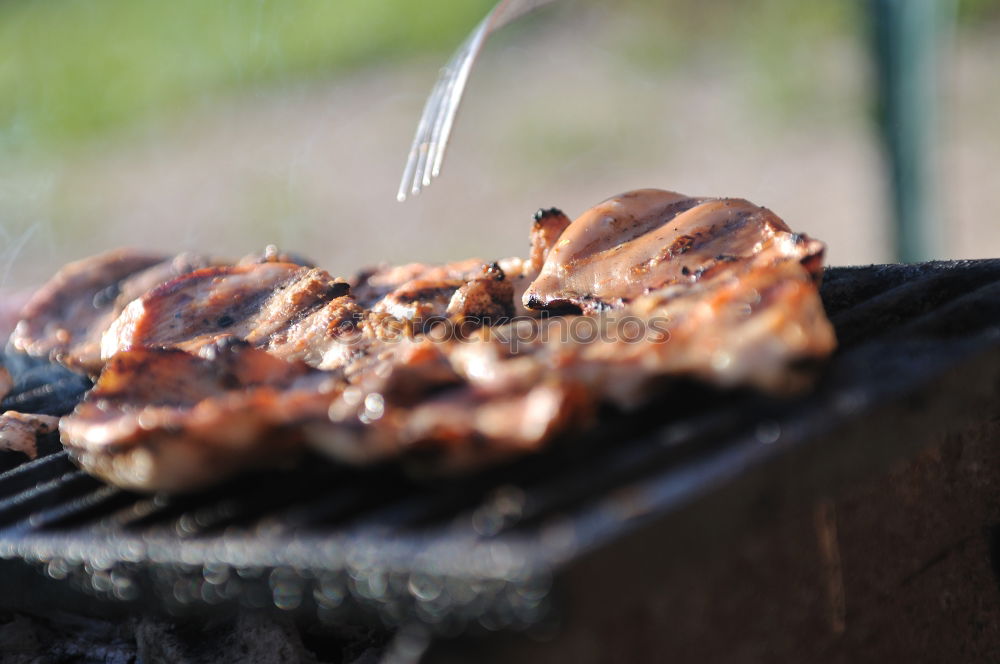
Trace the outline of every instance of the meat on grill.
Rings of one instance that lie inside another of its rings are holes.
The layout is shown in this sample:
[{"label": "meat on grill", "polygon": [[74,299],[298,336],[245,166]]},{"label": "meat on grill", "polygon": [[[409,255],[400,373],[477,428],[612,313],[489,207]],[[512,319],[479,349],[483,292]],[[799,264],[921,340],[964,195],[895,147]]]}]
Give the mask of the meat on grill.
[{"label": "meat on grill", "polygon": [[525,294],[525,304],[530,307],[551,309],[572,306],[585,310],[616,308],[640,296],[671,285],[688,286],[703,282],[734,264],[768,265],[788,259],[814,263],[807,268],[818,272],[823,251],[823,244],[795,234],[772,212],[740,199],[691,198],[672,192],[646,189],[634,191],[609,199],[589,210],[561,234],[557,244],[548,255],[539,276]]},{"label": "meat on grill", "polygon": [[215,267],[192,272],[160,286],[130,303],[102,337],[102,355],[106,360],[122,350],[144,347],[178,348],[195,352],[221,338],[236,338],[286,359],[306,361],[322,369],[338,368],[376,339],[421,332],[435,321],[460,320],[502,322],[513,313],[513,288],[498,265],[476,261],[477,270],[463,264],[461,271],[448,265],[436,268],[407,266],[406,270],[423,275],[391,286],[381,294],[369,276],[360,298],[350,293],[350,284],[319,269],[278,262]]},{"label": "meat on grill", "polygon": [[348,291],[348,283],[333,278],[324,271],[284,262],[266,262],[248,264],[217,266],[194,271],[163,284],[132,301],[104,334],[101,343],[101,356],[106,360],[122,350],[145,347],[174,347],[194,351],[221,338],[233,338],[264,346],[289,327]]},{"label": "meat on grill", "polygon": [[[421,364],[396,358],[388,369],[369,372],[330,407],[329,420],[316,423],[309,432],[312,442],[341,459],[370,461],[409,453],[443,470],[461,470],[537,449],[557,434],[587,427],[603,403],[627,411],[648,403],[657,393],[655,386],[666,377],[690,377],[721,387],[752,385],[780,393],[796,389],[810,376],[794,371],[791,363],[824,358],[836,344],[811,275],[795,262],[786,262],[746,271],[736,270],[708,285],[677,294],[660,291],[646,295],[624,308],[621,316],[558,317],[518,320],[509,325],[483,329],[469,338],[437,343],[426,341],[409,352],[424,355]],[[440,364],[452,370],[459,380],[444,381]],[[435,387],[421,395],[412,384]],[[433,381],[421,378],[421,369],[436,376]]]},{"label": "meat on grill", "polygon": [[38,451],[38,438],[57,431],[59,418],[47,415],[21,413],[16,411],[7,411],[0,415],[0,453],[9,452],[19,453],[30,459],[36,458]]},{"label": "meat on grill", "polygon": [[130,489],[184,491],[211,484],[241,470],[294,463],[304,438],[295,425],[323,417],[339,381],[302,363],[288,362],[238,342],[222,339],[212,345],[203,358],[178,349],[146,348],[121,352],[111,359],[95,385],[72,415],[62,419],[60,426],[64,446],[84,470],[116,485]]},{"label": "meat on grill", "polygon": [[[438,466],[460,469],[538,448],[557,433],[587,425],[601,404],[611,403],[628,410],[651,400],[650,385],[668,376],[692,377],[722,387],[750,385],[777,391],[795,389],[803,376],[791,368],[794,363],[826,357],[835,345],[833,330],[824,314],[818,290],[823,244],[792,233],[774,214],[743,201],[688,199],[669,192],[642,190],[611,199],[569,224],[539,241],[526,272],[539,274],[523,295],[524,304],[533,308],[578,309],[587,315],[524,319],[439,343],[425,343],[396,356],[388,368],[363,374],[330,409],[330,422],[317,423],[310,432],[313,440],[339,458],[369,460],[411,452],[436,457]],[[435,384],[418,376],[422,367],[440,379],[443,364],[460,377],[417,398],[398,384]],[[559,217],[542,213],[538,222]]]},{"label": "meat on grill", "polygon": [[45,357],[74,369],[94,374],[98,373],[103,365],[100,354],[101,337],[127,304],[156,286],[177,276],[217,262],[207,257],[183,253],[173,258],[126,249],[120,249],[68,264],[32,296],[21,312],[21,319],[10,339],[13,348],[29,355]]},{"label": "meat on grill", "polygon": [[[696,199],[658,190],[640,190],[607,200],[571,223],[558,209],[536,214],[530,256],[487,263],[475,259],[437,267],[420,264],[375,269],[346,282],[272,252],[249,260],[188,271],[128,302],[103,334],[100,353],[108,365],[87,400],[61,424],[63,442],[87,470],[129,488],[180,490],[219,479],[226,472],[274,461],[307,442],[348,463],[365,463],[392,457],[431,460],[437,468],[457,471],[534,450],[558,435],[586,425],[604,404],[628,409],[649,401],[666,378],[688,376],[722,387],[749,385],[779,391],[797,386],[803,361],[823,359],[836,344],[817,291],[824,245],[795,233],[769,211],[738,199]],[[271,367],[247,378],[236,365]]]}]

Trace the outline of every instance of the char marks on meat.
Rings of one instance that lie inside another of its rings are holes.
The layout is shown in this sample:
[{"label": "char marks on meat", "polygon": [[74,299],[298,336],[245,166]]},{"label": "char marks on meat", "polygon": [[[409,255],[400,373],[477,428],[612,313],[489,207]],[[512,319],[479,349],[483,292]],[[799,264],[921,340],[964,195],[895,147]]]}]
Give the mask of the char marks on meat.
[{"label": "char marks on meat", "polygon": [[557,436],[584,427],[608,404],[627,410],[649,402],[670,378],[696,379],[719,387],[752,386],[779,392],[803,386],[810,377],[796,368],[825,358],[837,343],[817,292],[824,245],[792,231],[770,211],[739,199],[692,198],[660,190],[638,190],[605,201],[571,223],[558,209],[540,210],[532,227],[530,256],[489,262],[470,260],[439,266],[416,264],[370,270],[347,282],[318,269],[286,261],[275,252],[233,265],[218,265],[184,273],[128,302],[102,337],[101,353],[107,365],[92,393],[61,425],[63,441],[84,468],[112,482],[129,488],[179,490],[205,485],[232,471],[277,461],[308,443],[347,463],[367,463],[390,458],[418,459],[446,472],[467,469],[538,449]]},{"label": "char marks on meat", "polygon": [[72,414],[59,423],[64,446],[84,470],[111,483],[131,489],[184,491],[214,483],[240,470],[293,463],[304,442],[296,425],[323,417],[340,385],[336,378],[314,370],[302,363],[288,362],[240,343],[219,339],[202,358],[178,349],[146,348],[120,352],[108,362],[96,385]]},{"label": "char marks on meat", "polygon": [[33,356],[45,357],[74,369],[96,374],[103,365],[100,352],[101,336],[129,302],[167,280],[213,263],[212,259],[192,254],[182,254],[173,258],[126,249],[121,249],[69,264],[61,270],[30,299],[22,311],[21,319],[10,340],[14,349]]},{"label": "char marks on meat", "polygon": [[738,263],[748,263],[761,267],[787,260],[804,261],[812,270],[819,270],[823,244],[792,233],[782,220],[768,210],[741,199],[690,198],[677,193],[657,190],[638,190],[609,199],[588,211],[567,228],[547,257],[539,275],[525,295],[525,305],[537,309],[573,306],[588,310],[620,306],[640,296],[672,285],[690,285]]},{"label": "char marks on meat", "polygon": [[122,350],[145,347],[162,348],[176,347],[194,352],[223,338],[244,340],[255,346],[264,347],[294,324],[349,290],[347,282],[333,278],[325,271],[290,263],[265,262],[248,264],[219,266],[194,271],[163,284],[131,302],[105,333],[101,343],[101,356],[106,360]]}]

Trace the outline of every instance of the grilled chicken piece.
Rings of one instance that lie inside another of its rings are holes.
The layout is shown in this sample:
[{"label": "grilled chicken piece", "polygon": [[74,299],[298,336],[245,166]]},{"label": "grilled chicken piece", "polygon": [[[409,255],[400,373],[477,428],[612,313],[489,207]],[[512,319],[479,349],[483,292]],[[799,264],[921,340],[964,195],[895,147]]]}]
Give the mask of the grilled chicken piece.
[{"label": "grilled chicken piece", "polygon": [[410,334],[409,324],[386,314],[367,310],[358,305],[346,282],[332,277],[325,271],[289,263],[265,262],[221,267],[193,272],[153,290],[130,304],[104,335],[101,348],[106,359],[122,351],[135,348],[177,348],[196,353],[222,339],[240,340],[289,361],[302,361],[321,369],[341,368],[352,358],[366,352],[373,343]]},{"label": "grilled chicken piece", "polygon": [[221,266],[194,271],[157,287],[129,304],[102,337],[101,356],[106,360],[122,350],[145,347],[174,347],[195,351],[225,337],[245,340],[256,346],[266,346],[272,338],[284,332],[290,325],[347,292],[349,288],[346,282],[335,279],[324,271],[289,263],[266,262],[231,266]]},{"label": "grilled chicken piece", "polygon": [[529,287],[524,297],[526,307],[537,309],[560,309],[568,306],[590,311],[620,307],[639,296],[670,285],[691,285],[736,262],[748,262],[762,266],[785,260],[800,261],[812,271],[819,271],[824,247],[821,243],[791,232],[784,222],[771,212],[741,199],[693,198],[663,190],[643,189],[611,198],[588,211],[567,228],[547,257],[538,278]]},{"label": "grilled chicken piece", "polygon": [[323,417],[341,384],[335,376],[314,370],[301,363],[290,363],[241,343],[224,339],[214,344],[204,358],[176,349],[139,349],[118,353],[107,365],[95,386],[73,413],[59,422],[63,446],[84,470],[118,486],[139,490],[185,491],[212,484],[240,470],[291,463],[303,445],[297,423]]},{"label": "grilled chicken piece", "polygon": [[86,362],[92,343],[91,332],[110,312],[123,280],[164,260],[165,256],[143,253],[125,249],[110,252],[66,265],[48,282],[33,295],[22,311],[20,321],[11,337],[10,342],[16,350],[35,356],[47,357],[56,362],[75,363],[69,358],[79,355]]},{"label": "grilled chicken piece", "polygon": [[[488,324],[494,324],[512,316],[532,314],[521,303],[524,292],[540,271],[546,256],[570,221],[559,209],[552,208],[536,211],[531,234],[531,247],[529,259],[507,258],[491,263],[473,259],[437,266],[416,263],[395,267],[385,267],[364,272],[352,281],[352,293],[361,307],[390,314],[402,320],[433,321],[443,318],[481,319]],[[470,299],[470,290],[479,294]]]},{"label": "grilled chicken piece", "polygon": [[497,262],[483,266],[480,274],[457,289],[450,299],[445,313],[449,318],[458,322],[473,322],[477,324],[493,325],[506,321],[514,314],[513,300],[514,294],[513,286]]},{"label": "grilled chicken piece", "polygon": [[0,452],[12,452],[21,454],[30,459],[35,459],[38,455],[38,442],[39,438],[57,431],[59,418],[47,415],[26,414],[14,411],[7,411],[0,415]]},{"label": "grilled chicken piece", "polygon": [[425,331],[436,322],[450,317],[491,319],[508,318],[513,308],[513,291],[509,283],[505,283],[505,271],[496,264],[486,264],[477,258],[439,266],[430,266],[418,263],[366,272],[356,278],[353,293],[360,306],[378,313],[386,313],[398,319],[412,322],[412,328],[419,332]]},{"label": "grilled chicken piece", "polygon": [[15,349],[30,355],[49,358],[70,368],[96,374],[103,365],[100,353],[101,336],[129,302],[165,281],[216,262],[206,257],[192,254],[182,254],[174,258],[123,249],[68,264],[33,295],[21,312],[21,318],[10,340]]},{"label": "grilled chicken piece", "polygon": [[[457,288],[476,276],[484,263],[478,259],[469,259],[443,265],[429,265],[421,263],[413,263],[400,266],[386,266],[362,272],[351,281],[352,292],[360,306],[370,310],[388,298],[392,304],[384,304],[384,309],[396,303],[405,306],[409,300],[420,300],[423,285],[434,291]],[[437,296],[437,292],[429,292],[428,295]],[[398,318],[409,318],[405,314]]]},{"label": "grilled chicken piece", "polygon": [[562,211],[556,208],[540,209],[535,213],[530,236],[531,240],[529,257],[525,259],[517,257],[498,260],[498,264],[512,285],[514,304],[513,311],[515,316],[538,316],[537,312],[527,308],[523,305],[524,294],[528,287],[537,277],[548,254],[561,234],[571,222]]}]

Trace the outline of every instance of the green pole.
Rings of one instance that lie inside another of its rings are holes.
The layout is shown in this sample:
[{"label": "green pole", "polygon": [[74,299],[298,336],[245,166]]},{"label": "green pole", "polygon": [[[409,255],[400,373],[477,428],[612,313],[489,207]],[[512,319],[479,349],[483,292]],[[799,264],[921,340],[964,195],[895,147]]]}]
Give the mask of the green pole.
[{"label": "green pole", "polygon": [[942,243],[946,237],[937,208],[936,128],[938,100],[940,96],[938,66],[944,40],[953,21],[955,0],[869,0],[872,18],[876,69],[878,122],[888,167],[889,196],[894,220],[894,248],[897,260],[909,263],[942,256]]}]

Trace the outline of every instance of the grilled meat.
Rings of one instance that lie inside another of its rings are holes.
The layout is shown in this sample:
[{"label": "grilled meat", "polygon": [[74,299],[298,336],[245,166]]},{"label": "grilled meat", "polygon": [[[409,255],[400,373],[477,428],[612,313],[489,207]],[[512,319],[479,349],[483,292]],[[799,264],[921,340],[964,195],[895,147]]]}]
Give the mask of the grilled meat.
[{"label": "grilled meat", "polygon": [[[666,288],[641,297],[617,315],[520,319],[504,327],[484,328],[470,338],[440,343],[425,341],[419,349],[425,358],[414,368],[404,353],[394,358],[392,368],[370,373],[330,408],[331,422],[310,429],[311,440],[337,457],[357,461],[412,454],[432,459],[438,469],[455,470],[473,467],[540,448],[556,434],[585,427],[603,403],[629,411],[647,403],[656,395],[655,385],[668,377],[688,377],[721,387],[751,385],[778,392],[798,389],[807,377],[792,370],[790,364],[825,358],[836,344],[811,275],[796,262],[786,261],[773,266],[735,272],[679,294]],[[415,399],[416,388],[401,393],[395,373],[408,368],[407,382],[426,386],[427,392]],[[434,370],[434,380],[421,377],[419,366]],[[441,378],[447,373],[434,365],[443,364],[454,373],[450,381]]]},{"label": "grilled meat", "polygon": [[637,297],[671,285],[690,285],[732,268],[734,263],[750,263],[763,266],[786,260],[802,261],[810,271],[819,271],[824,247],[821,243],[794,233],[772,212],[741,199],[690,198],[673,192],[648,189],[634,191],[609,199],[588,211],[567,229],[547,257],[538,278],[529,287],[524,297],[526,306],[538,309],[557,309],[569,306],[588,311],[620,307]]},{"label": "grilled meat", "polygon": [[73,413],[60,421],[61,436],[66,449],[84,470],[111,483],[131,489],[183,491],[214,483],[240,470],[293,462],[303,443],[296,424],[323,416],[340,385],[335,377],[314,370],[301,363],[287,362],[238,342],[222,338],[202,358],[177,349],[137,349],[118,353],[107,365],[93,389]]},{"label": "grilled meat", "polygon": [[[103,336],[101,354],[106,359],[125,349],[144,347],[173,347],[195,352],[222,337],[237,338],[287,359],[302,360],[323,369],[337,368],[376,339],[420,332],[436,321],[450,320],[497,323],[509,319],[513,312],[514,288],[498,264],[484,265],[476,260],[460,266],[411,266],[370,276],[359,289],[361,297],[351,293],[348,283],[316,268],[311,269],[289,263],[267,262],[215,267],[192,272],[152,290],[130,303]],[[397,286],[388,277],[418,273],[417,279],[400,278]]]},{"label": "grilled meat", "polygon": [[[386,266],[364,272],[352,281],[352,291],[361,306],[370,309],[379,307],[385,311],[397,306],[402,308],[396,312],[398,318],[408,319],[414,316],[408,314],[407,307],[417,300],[425,300],[424,307],[434,315],[442,315],[452,292],[477,275],[484,262],[477,259],[470,259],[439,266],[416,263],[399,266]],[[432,308],[436,302],[438,309]]]},{"label": "grilled meat", "polygon": [[46,357],[74,369],[95,374],[104,366],[100,354],[101,336],[129,302],[167,280],[213,263],[212,259],[192,254],[182,254],[174,258],[123,249],[68,264],[32,296],[21,312],[21,319],[10,339],[12,346],[17,350],[33,356]]},{"label": "grilled meat", "polygon": [[406,458],[439,472],[466,470],[534,450],[556,433],[584,425],[591,419],[586,407],[594,401],[572,381],[538,379],[542,366],[534,363],[534,375],[504,386],[489,385],[489,377],[467,369],[457,356],[465,344],[461,341],[439,343],[423,338],[395,345],[394,354],[365,372],[355,374],[353,383],[330,405],[327,418],[308,423],[306,430],[310,443],[338,459],[352,463],[369,463],[389,458]]},{"label": "grilled meat", "polygon": [[212,482],[222,473],[274,461],[307,442],[350,464],[394,457],[432,459],[437,469],[460,470],[537,449],[559,434],[582,427],[606,404],[629,410],[649,401],[665,379],[691,377],[724,388],[748,384],[777,392],[801,385],[795,366],[824,358],[836,346],[833,331],[824,314],[818,292],[823,244],[792,232],[772,212],[738,199],[698,199],[658,190],[640,190],[607,200],[571,223],[558,209],[536,214],[530,257],[487,263],[475,259],[442,266],[415,264],[366,272],[349,283],[271,252],[254,259],[191,271],[153,288],[127,304],[102,337],[101,352],[108,364],[91,394],[60,426],[64,442],[83,467],[117,484],[134,488],[180,490]]},{"label": "grilled meat", "polygon": [[[522,274],[541,274],[523,297],[527,303],[565,312],[567,307],[580,308],[587,316],[521,319],[500,327],[485,328],[470,338],[431,344],[427,342],[394,357],[392,365],[358,380],[330,410],[332,422],[311,427],[313,441],[340,458],[369,460],[409,453],[436,457],[439,466],[461,469],[535,449],[559,432],[586,425],[601,403],[628,409],[643,405],[656,393],[649,388],[666,377],[690,377],[723,387],[751,384],[774,392],[797,388],[803,376],[790,368],[793,364],[825,358],[835,346],[834,331],[825,317],[817,287],[823,245],[792,233],[773,214],[742,201],[718,201],[701,210],[704,201],[649,189],[613,199],[561,229],[563,235],[533,244],[543,249],[522,264]],[[626,230],[621,250],[591,227],[595,221]],[[609,276],[593,293],[581,292],[580,282]],[[607,222],[609,208],[615,208],[630,224]],[[683,210],[698,212],[664,229],[664,225]],[[651,251],[648,246],[656,242],[675,251]],[[415,384],[428,386],[428,393],[415,397]],[[399,374],[405,375],[409,390],[399,391]],[[553,276],[562,274],[568,287]]]},{"label": "grilled meat", "polygon": [[59,418],[47,415],[27,414],[14,411],[7,411],[0,415],[0,453],[11,452],[23,455],[29,459],[35,459],[38,454],[38,441],[41,437],[55,432],[58,427]]},{"label": "grilled meat", "polygon": [[105,333],[101,342],[101,356],[106,360],[122,350],[145,347],[175,347],[193,351],[227,337],[249,341],[252,345],[264,346],[294,323],[348,291],[348,283],[333,278],[323,270],[279,262],[264,262],[248,264],[221,266],[196,270],[157,287],[131,302]]}]

